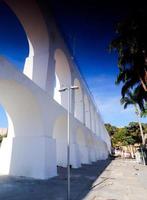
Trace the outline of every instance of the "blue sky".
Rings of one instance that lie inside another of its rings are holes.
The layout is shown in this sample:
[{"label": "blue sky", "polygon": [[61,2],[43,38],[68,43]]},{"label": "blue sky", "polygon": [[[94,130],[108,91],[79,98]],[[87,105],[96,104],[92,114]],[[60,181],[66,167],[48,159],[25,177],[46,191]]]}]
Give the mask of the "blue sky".
[{"label": "blue sky", "polygon": [[[127,1],[127,5],[125,1],[106,1],[104,0],[97,5],[97,0],[85,1],[85,4],[81,3],[77,1],[70,1],[70,4],[63,0],[62,2],[66,2],[66,4],[60,3],[58,4],[54,3],[54,9],[58,23],[68,43],[70,49],[74,51],[74,54],[81,72],[86,80],[92,93],[104,120],[106,123],[110,123],[117,126],[122,126],[126,125],[132,121],[136,121],[136,117],[134,113],[134,107],[129,107],[125,111],[120,104],[121,92],[121,85],[117,86],[115,84],[115,80],[118,73],[117,60],[117,55],[114,53],[109,54],[108,47],[110,42],[115,36],[115,29],[116,23],[122,19],[129,13],[132,8],[135,8],[135,3],[131,4],[131,1]],[[147,119],[142,119],[142,122],[147,122]]]},{"label": "blue sky", "polygon": [[[28,44],[25,33],[24,32],[19,22],[16,18],[14,14],[10,10],[6,5],[1,2],[0,3],[0,54],[1,56],[5,56],[7,58],[13,63],[16,65],[19,70],[21,70],[23,69],[24,61],[28,54]],[[4,110],[3,107],[0,107],[0,127],[7,127],[7,118]]]},{"label": "blue sky", "polygon": [[[70,4],[66,3],[66,4],[61,1],[63,3],[53,4],[58,24],[71,51],[73,51],[73,45],[74,47],[74,56],[82,74],[87,82],[105,122],[118,126],[122,126],[126,125],[131,121],[137,121],[132,106],[125,111],[119,102],[120,96],[120,91],[121,87],[114,84],[116,76],[118,72],[117,63],[117,58],[114,53],[110,54],[108,51],[108,46],[115,33],[114,24],[125,15],[125,12],[121,13],[121,9],[118,4],[116,8],[112,5],[105,6],[101,3],[99,7],[95,7],[94,0],[90,5],[88,4],[84,7],[79,4],[78,9],[76,4],[71,1]],[[0,54],[5,56],[14,63],[15,63],[19,70],[22,70],[24,61],[28,54],[28,43],[24,32],[19,22],[11,11],[1,3],[0,4]],[[7,123],[6,117],[4,117],[4,113],[2,109],[0,109],[0,127],[5,127]],[[142,122],[146,122],[145,118]]]}]

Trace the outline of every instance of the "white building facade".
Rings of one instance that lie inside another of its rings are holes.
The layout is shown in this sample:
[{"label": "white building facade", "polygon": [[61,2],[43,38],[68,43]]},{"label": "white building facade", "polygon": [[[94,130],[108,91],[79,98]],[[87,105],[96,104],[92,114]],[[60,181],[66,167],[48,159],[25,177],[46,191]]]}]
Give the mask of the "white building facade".
[{"label": "white building facade", "polygon": [[6,174],[30,177],[42,179],[46,179],[57,175],[57,166],[67,167],[67,108],[68,110],[67,92],[61,93],[58,90],[63,87],[69,87],[75,84],[80,89],[72,91],[71,97],[70,124],[70,132],[71,138],[70,142],[71,148],[71,157],[70,161],[73,168],[77,168],[84,164],[89,164],[98,160],[107,159],[109,153],[111,148],[111,143],[110,138],[104,126],[104,124],[88,89],[73,59],[70,54],[64,41],[56,25],[52,16],[47,9],[47,5],[43,5],[43,0],[41,4],[34,0],[5,0],[6,4],[14,13],[22,25],[27,37],[29,45],[29,55],[26,59],[23,74],[19,70],[3,57],[0,58],[0,102],[7,112],[8,122],[8,137],[3,139],[0,150],[0,174]]}]

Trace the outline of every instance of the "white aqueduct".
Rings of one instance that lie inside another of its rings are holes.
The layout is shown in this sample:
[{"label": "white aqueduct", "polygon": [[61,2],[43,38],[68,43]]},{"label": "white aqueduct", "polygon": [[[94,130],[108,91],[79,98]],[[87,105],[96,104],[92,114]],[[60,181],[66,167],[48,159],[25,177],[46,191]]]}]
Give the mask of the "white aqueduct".
[{"label": "white aqueduct", "polygon": [[99,113],[94,103],[87,87],[79,72],[77,67],[68,50],[65,43],[58,30],[52,16],[43,4],[44,0],[37,4],[35,0],[5,0],[6,4],[15,14],[25,30],[29,44],[29,55],[26,59],[23,73],[17,70],[12,64],[2,57],[0,59],[0,102],[6,110],[8,118],[8,137],[3,140],[0,151],[0,174],[6,174],[30,177],[42,179],[46,179],[57,175],[57,165],[66,167],[67,163],[66,155],[67,151],[67,92],[59,93],[58,88],[65,86],[78,85],[80,89],[72,91],[72,98],[70,116],[71,126],[70,130],[71,138],[71,164],[73,168],[77,168],[84,164],[88,164],[98,160],[107,158],[111,147],[110,139]]}]

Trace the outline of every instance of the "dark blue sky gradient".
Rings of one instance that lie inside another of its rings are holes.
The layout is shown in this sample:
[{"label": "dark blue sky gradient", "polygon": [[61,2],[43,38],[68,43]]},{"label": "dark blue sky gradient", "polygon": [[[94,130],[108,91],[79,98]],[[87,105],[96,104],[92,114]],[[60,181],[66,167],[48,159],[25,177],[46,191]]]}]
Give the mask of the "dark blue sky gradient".
[{"label": "dark blue sky gradient", "polygon": [[27,38],[22,26],[21,25],[14,13],[9,9],[5,3],[0,2],[0,53],[1,57],[2,55],[6,57],[11,61],[21,70],[23,69],[24,62],[26,57],[27,57],[29,49],[28,44]]},{"label": "dark blue sky gradient", "polygon": [[116,24],[130,14],[135,10],[144,7],[143,1],[136,2],[127,0],[105,0],[101,1],[95,0],[80,1],[74,0],[69,1],[65,0],[57,1],[52,0],[55,15],[61,30],[67,42],[69,47],[74,53],[75,58],[81,71],[87,82],[97,104],[100,110],[102,115],[105,122],[110,123],[117,126],[122,126],[126,125],[131,121],[136,121],[133,108],[131,107],[124,111],[123,107],[120,104],[121,92],[121,85],[117,86],[115,84],[115,80],[118,73],[117,60],[117,54],[114,52],[110,54],[108,51],[108,47],[111,41],[116,35]]},{"label": "dark blue sky gradient", "polygon": [[[14,13],[13,13],[5,3],[1,2],[0,3],[0,56],[4,56],[5,57],[13,63],[16,67],[18,69],[22,71],[24,66],[25,59],[28,55],[29,51],[29,48],[27,38],[22,26],[21,25]],[[3,108],[3,107],[0,106],[0,127],[7,127],[8,125],[6,114]]]},{"label": "dark blue sky gradient", "polygon": [[96,73],[102,73],[104,72],[113,75],[117,73],[117,67],[113,65],[117,65],[116,61],[116,57],[112,53],[111,56],[108,52],[108,47],[111,40],[115,35],[115,27],[117,22],[121,19],[128,13],[129,5],[127,9],[122,12],[124,6],[121,1],[104,1],[102,2],[94,0],[81,2],[77,1],[67,1],[63,0],[56,2],[58,1],[52,1],[56,18],[65,38],[71,50],[74,48],[74,54],[81,70],[84,76],[92,76]]}]

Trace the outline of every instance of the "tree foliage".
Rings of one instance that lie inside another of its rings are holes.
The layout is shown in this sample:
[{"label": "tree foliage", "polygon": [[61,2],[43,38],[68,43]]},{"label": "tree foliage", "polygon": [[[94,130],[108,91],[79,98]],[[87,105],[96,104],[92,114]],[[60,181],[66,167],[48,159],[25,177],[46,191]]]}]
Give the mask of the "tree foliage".
[{"label": "tree foliage", "polygon": [[141,113],[141,117],[146,117],[147,115],[147,103],[146,101],[144,108],[144,109]]},{"label": "tree foliage", "polygon": [[[110,123],[109,125],[107,124],[105,125],[107,130],[111,137],[112,143],[112,144],[114,147],[117,146],[123,146],[132,145],[136,143],[141,143],[142,141],[142,140],[138,123],[136,122],[131,122],[128,124],[129,125],[122,128],[119,128],[111,125]],[[147,124],[142,123],[142,125],[144,133],[147,133]]]},{"label": "tree foliage", "polygon": [[147,13],[142,11],[138,12],[134,13],[126,18],[125,20],[117,24],[117,37],[113,40],[112,41],[110,45],[110,50],[116,50],[118,54],[118,60],[119,72],[118,76],[116,80],[116,84],[124,83],[123,84],[122,89],[121,94],[122,92],[122,98],[124,98],[129,91],[132,89],[136,97],[136,103],[138,103],[140,107],[140,109],[144,111],[144,105],[147,100]]},{"label": "tree foliage", "polygon": [[117,127],[110,125],[112,124],[106,123],[105,126],[110,136],[112,136],[116,133],[117,129]]},{"label": "tree foliage", "polygon": [[0,135],[0,144],[2,141],[3,137]]},{"label": "tree foliage", "polygon": [[131,137],[133,136],[129,134],[126,128],[122,128],[118,129],[118,131],[113,135],[112,139],[112,143],[115,147],[116,145],[125,146],[130,145],[135,143],[135,141],[133,137]]}]

